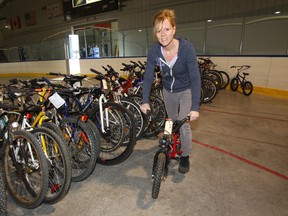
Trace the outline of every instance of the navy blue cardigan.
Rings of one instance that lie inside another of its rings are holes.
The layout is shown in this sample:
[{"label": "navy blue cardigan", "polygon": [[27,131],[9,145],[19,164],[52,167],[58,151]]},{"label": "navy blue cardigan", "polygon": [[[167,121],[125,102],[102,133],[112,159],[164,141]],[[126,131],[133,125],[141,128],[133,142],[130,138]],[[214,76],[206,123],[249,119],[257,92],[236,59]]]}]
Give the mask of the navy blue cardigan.
[{"label": "navy blue cardigan", "polygon": [[192,98],[191,111],[199,111],[199,106],[201,90],[201,81],[197,59],[196,54],[192,45],[189,41],[183,38],[175,38],[179,40],[179,44],[178,57],[174,65],[171,68],[165,61],[165,59],[161,51],[161,45],[158,43],[151,47],[148,53],[147,62],[146,68],[144,76],[143,88],[142,93],[143,91],[143,103],[149,103],[149,97],[153,80],[155,68],[156,64],[160,66],[162,77],[163,87],[167,90],[171,92],[180,92],[190,88],[192,92]]}]

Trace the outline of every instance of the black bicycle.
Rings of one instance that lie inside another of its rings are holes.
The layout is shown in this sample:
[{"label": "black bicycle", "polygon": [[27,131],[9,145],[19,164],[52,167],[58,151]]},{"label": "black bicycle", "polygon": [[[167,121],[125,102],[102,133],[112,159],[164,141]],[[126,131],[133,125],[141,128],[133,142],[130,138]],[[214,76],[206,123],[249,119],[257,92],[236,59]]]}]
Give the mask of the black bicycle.
[{"label": "black bicycle", "polygon": [[243,65],[241,66],[231,66],[231,68],[234,68],[237,72],[237,73],[236,77],[232,78],[230,83],[230,87],[232,91],[236,91],[237,90],[239,85],[240,85],[244,94],[244,95],[248,96],[252,94],[253,90],[253,84],[249,81],[246,80],[246,76],[247,76],[250,74],[246,72],[243,72],[247,70],[251,67],[248,65]]}]

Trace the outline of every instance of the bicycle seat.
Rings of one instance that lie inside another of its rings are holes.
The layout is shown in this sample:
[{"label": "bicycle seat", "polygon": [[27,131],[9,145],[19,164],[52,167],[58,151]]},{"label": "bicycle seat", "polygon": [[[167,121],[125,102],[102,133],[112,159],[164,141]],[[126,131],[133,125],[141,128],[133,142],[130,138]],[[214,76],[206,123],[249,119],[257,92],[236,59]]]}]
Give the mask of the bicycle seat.
[{"label": "bicycle seat", "polygon": [[248,73],[243,73],[245,76],[250,74]]}]

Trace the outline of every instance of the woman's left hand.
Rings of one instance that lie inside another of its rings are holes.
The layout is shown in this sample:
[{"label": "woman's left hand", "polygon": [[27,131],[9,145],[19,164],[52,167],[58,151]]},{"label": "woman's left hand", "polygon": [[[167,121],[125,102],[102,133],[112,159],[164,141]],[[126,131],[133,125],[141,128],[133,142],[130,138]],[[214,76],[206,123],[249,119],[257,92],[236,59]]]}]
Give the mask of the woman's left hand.
[{"label": "woman's left hand", "polygon": [[195,111],[190,111],[190,121],[192,121],[197,120],[197,119],[199,116],[199,112]]}]

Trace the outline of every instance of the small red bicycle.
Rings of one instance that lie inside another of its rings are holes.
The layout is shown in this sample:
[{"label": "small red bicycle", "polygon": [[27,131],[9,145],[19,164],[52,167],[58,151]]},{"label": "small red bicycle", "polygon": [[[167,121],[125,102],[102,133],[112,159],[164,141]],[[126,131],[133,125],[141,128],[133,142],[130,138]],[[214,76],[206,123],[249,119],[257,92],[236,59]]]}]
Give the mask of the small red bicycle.
[{"label": "small red bicycle", "polygon": [[153,165],[152,176],[153,183],[152,188],[152,198],[157,199],[160,191],[161,182],[164,181],[168,174],[168,166],[171,159],[176,159],[176,160],[180,159],[182,153],[180,135],[180,129],[182,125],[190,119],[190,115],[180,120],[174,121],[173,123],[171,119],[166,119],[164,132],[163,137],[159,140],[160,144],[160,149],[155,153]]}]

